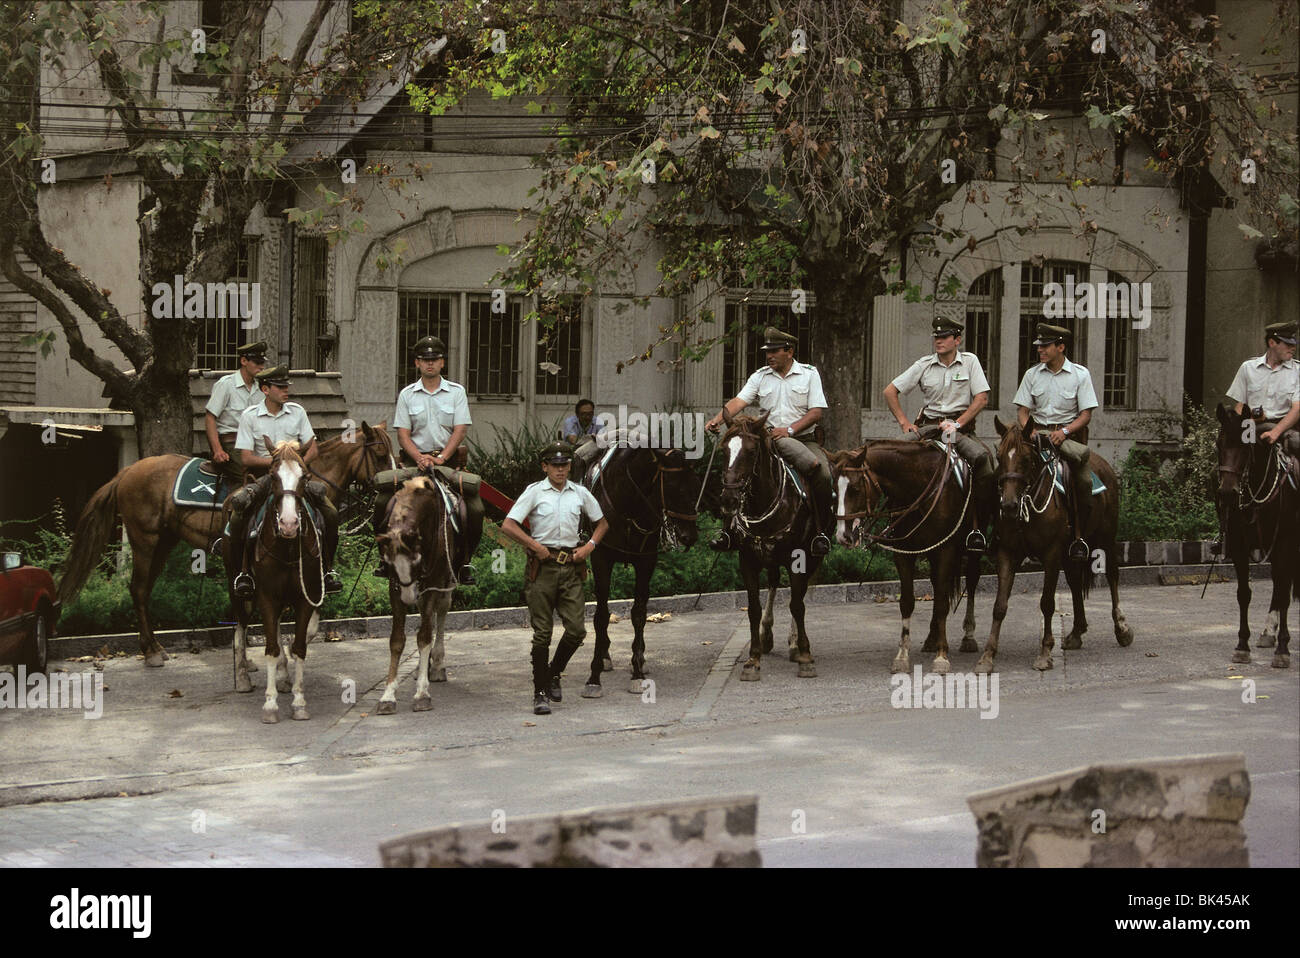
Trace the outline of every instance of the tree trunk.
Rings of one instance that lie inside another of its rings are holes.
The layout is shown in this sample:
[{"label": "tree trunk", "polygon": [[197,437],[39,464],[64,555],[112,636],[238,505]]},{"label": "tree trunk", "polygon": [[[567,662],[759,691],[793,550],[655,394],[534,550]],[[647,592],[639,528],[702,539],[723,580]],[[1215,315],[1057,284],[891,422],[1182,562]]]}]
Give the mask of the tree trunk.
[{"label": "tree trunk", "polygon": [[860,275],[844,282],[841,271],[823,268],[810,271],[814,277],[829,277],[831,281],[813,282],[816,299],[816,318],[812,332],[812,362],[819,370],[828,405],[822,420],[826,433],[826,447],[830,450],[846,450],[862,445],[861,411],[864,404],[864,362],[869,361],[869,342],[866,337],[874,295],[878,292],[867,278]]},{"label": "tree trunk", "polygon": [[187,372],[183,380],[178,383],[173,375],[164,381],[155,376],[141,382],[133,397],[132,408],[135,418],[138,446],[141,458],[170,453],[190,455],[192,448],[192,412]]}]

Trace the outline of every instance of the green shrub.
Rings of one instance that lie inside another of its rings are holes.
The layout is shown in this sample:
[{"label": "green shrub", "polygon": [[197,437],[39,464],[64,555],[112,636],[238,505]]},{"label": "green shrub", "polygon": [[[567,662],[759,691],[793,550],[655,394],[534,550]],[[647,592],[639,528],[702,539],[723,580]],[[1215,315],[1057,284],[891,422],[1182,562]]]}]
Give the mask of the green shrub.
[{"label": "green shrub", "polygon": [[[1217,519],[1213,503],[1217,474],[1216,440],[1219,424],[1199,406],[1185,399],[1183,436],[1177,453],[1171,456],[1133,447],[1119,470],[1121,493],[1118,539],[1134,541],[1168,541],[1214,539],[1218,536]],[[1145,418],[1140,424],[1146,434],[1167,441],[1178,440],[1176,418],[1167,413]]]}]

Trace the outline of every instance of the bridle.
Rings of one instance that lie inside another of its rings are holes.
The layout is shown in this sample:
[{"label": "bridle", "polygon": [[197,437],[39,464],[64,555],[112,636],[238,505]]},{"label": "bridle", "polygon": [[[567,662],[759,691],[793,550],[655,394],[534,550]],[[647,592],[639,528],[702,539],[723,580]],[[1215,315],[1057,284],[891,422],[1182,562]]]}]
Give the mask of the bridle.
[{"label": "bridle", "polygon": [[[372,456],[369,450],[375,447],[382,448],[389,459],[391,469],[397,468],[390,443],[385,433],[376,433],[379,438],[366,441],[363,445],[362,461],[369,464]],[[307,465],[307,472],[315,478],[323,482],[338,493],[341,497],[346,498],[352,496],[347,488],[339,485]],[[346,481],[350,483],[360,478],[360,473],[355,473]],[[383,470],[376,468],[371,474],[370,482],[375,474]],[[381,466],[382,462],[375,462],[375,466]]]},{"label": "bridle", "polygon": [[[642,539],[641,551],[619,550],[632,554],[644,554],[650,551],[645,548],[652,538],[662,537],[667,539],[670,548],[680,547],[681,543],[672,524],[666,521],[670,518],[683,522],[695,522],[698,517],[697,513],[684,513],[668,508],[664,474],[688,471],[686,466],[666,466],[657,450],[651,449],[656,471],[650,482],[651,487],[658,486],[659,502],[657,507],[650,496],[636,481],[627,465],[627,457],[622,458],[623,472],[626,482],[652,515],[658,518],[650,528],[645,528],[630,514],[626,514],[627,521]],[[598,496],[603,494],[605,501],[602,505],[618,514],[622,513],[614,501],[614,496],[606,480],[609,470],[602,470],[596,480],[593,490]]]},{"label": "bridle", "polygon": [[[722,485],[724,493],[730,491],[736,494],[737,505],[734,517],[746,536],[756,541],[761,547],[766,539],[774,544],[791,531],[799,510],[799,501],[795,501],[790,517],[779,529],[766,536],[758,535],[751,531],[776,515],[786,501],[787,474],[785,466],[773,448],[769,449],[767,458],[756,455],[754,464],[742,481],[727,482],[725,476],[735,471],[734,467],[728,467],[724,474]],[[758,475],[759,461],[762,457],[767,459],[767,477],[774,488],[771,506],[760,516],[748,516],[745,511],[755,479]],[[761,447],[765,436],[753,434],[740,427],[733,427],[719,444],[725,444],[728,436],[740,437],[742,443],[748,437]]]},{"label": "bridle", "polygon": [[[908,541],[917,529],[921,528],[933,513],[942,498],[952,467],[951,459],[946,455],[943,468],[933,474],[918,496],[909,505],[895,509],[883,509],[875,512],[865,509],[857,512],[837,514],[835,520],[864,520],[857,527],[858,544],[869,543],[899,554],[920,555],[934,550],[945,544],[963,526],[974,484],[969,481],[963,508],[953,529],[936,543],[917,550],[904,549],[897,545]],[[838,471],[842,473],[862,473],[877,502],[884,502],[885,496],[883,485],[871,468],[867,459],[867,447],[863,447],[863,466],[841,466]],[[907,533],[898,534],[894,530],[908,518],[919,510],[928,499],[930,505]],[[865,532],[869,527],[880,519],[889,519],[888,524],[878,533]],[[868,501],[874,498],[868,494]]]},{"label": "bridle", "polygon": [[[325,593],[323,560],[324,546],[320,530],[311,517],[311,512],[302,507],[309,468],[300,460],[303,470],[294,489],[286,489],[279,484],[278,467],[281,460],[273,456],[270,472],[276,488],[268,498],[266,510],[275,514],[275,535],[270,546],[265,546],[261,540],[268,525],[269,515],[264,519],[257,538],[257,547],[261,555],[266,555],[282,565],[293,565],[296,561],[298,572],[298,583],[303,597],[314,610],[323,604]],[[303,540],[309,524],[316,538],[320,595],[313,601],[307,590],[303,570]],[[295,509],[299,517],[299,530],[296,536],[282,536],[280,510],[274,503],[286,496],[295,500]],[[297,541],[296,555],[285,558],[277,553],[276,548],[280,542],[286,540]]]},{"label": "bridle", "polygon": [[[996,478],[1000,494],[1008,481],[1021,481],[1025,483],[1025,491],[1018,501],[1018,518],[1020,522],[1028,524],[1031,515],[1041,515],[1047,510],[1055,493],[1055,477],[1056,467],[1046,468],[1040,465],[1035,474],[1031,476],[1015,471],[1003,473]],[[1037,461],[1040,452],[1026,440],[1021,438],[1016,440],[1020,451],[1025,451],[1027,461]],[[1041,506],[1037,501],[1045,484],[1047,494],[1042,497]]]}]

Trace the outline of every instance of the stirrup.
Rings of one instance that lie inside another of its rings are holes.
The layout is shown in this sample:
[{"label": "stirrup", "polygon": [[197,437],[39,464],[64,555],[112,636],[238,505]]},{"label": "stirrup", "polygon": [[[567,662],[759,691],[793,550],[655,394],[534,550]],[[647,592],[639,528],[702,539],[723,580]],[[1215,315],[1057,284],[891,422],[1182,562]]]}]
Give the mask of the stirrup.
[{"label": "stirrup", "polygon": [[236,596],[240,598],[252,598],[255,594],[255,584],[253,579],[250,574],[245,571],[241,571],[235,578],[233,582],[233,591]]},{"label": "stirrup", "polygon": [[1070,545],[1067,554],[1067,558],[1072,561],[1087,561],[1091,554],[1087,543],[1081,538],[1076,538]]},{"label": "stirrup", "polygon": [[334,594],[343,591],[343,583],[335,570],[331,569],[324,574],[324,588],[325,594]]},{"label": "stirrup", "polygon": [[719,534],[709,545],[710,549],[721,552],[731,550],[734,545],[732,541],[730,533],[726,530],[722,530]]},{"label": "stirrup", "polygon": [[970,531],[966,539],[965,548],[968,553],[977,554],[981,554],[988,550],[988,546],[987,541],[982,531],[978,529]]},{"label": "stirrup", "polygon": [[461,567],[458,576],[458,580],[461,585],[476,585],[477,581],[473,566],[467,563]]},{"label": "stirrup", "polygon": [[830,550],[830,539],[823,533],[818,533],[811,541],[809,550],[811,555],[816,556],[824,556],[828,554]]}]

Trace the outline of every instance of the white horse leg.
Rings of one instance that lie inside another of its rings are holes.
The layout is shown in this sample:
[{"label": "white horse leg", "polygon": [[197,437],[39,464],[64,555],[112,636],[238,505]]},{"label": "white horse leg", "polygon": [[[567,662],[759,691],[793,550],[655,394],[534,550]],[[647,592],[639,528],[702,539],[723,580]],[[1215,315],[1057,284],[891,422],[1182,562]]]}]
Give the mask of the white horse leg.
[{"label": "white horse leg", "polygon": [[1268,613],[1265,626],[1256,643],[1257,648],[1270,648],[1275,646],[1279,629],[1279,614],[1277,608],[1272,608]]},{"label": "white horse leg", "polygon": [[265,663],[268,677],[265,700],[262,712],[262,722],[267,723],[274,723],[279,722],[277,697],[278,689],[278,673],[284,669],[284,650],[280,649],[280,657],[272,659],[269,655]]},{"label": "white horse leg", "polygon": [[297,720],[306,720],[310,718],[303,691],[303,681],[305,662],[305,658],[293,655],[294,675],[292,690],[293,694],[292,705],[292,719]]},{"label": "white horse leg", "polygon": [[891,665],[891,673],[910,673],[910,665],[911,616],[902,618],[902,629],[899,648]]}]

